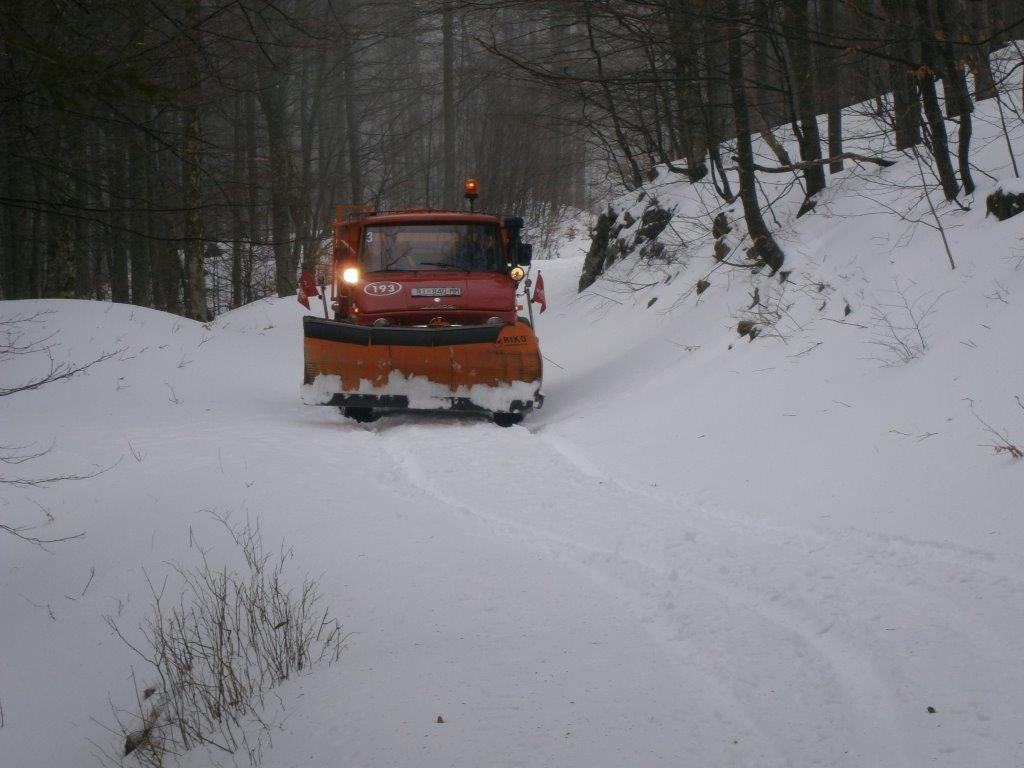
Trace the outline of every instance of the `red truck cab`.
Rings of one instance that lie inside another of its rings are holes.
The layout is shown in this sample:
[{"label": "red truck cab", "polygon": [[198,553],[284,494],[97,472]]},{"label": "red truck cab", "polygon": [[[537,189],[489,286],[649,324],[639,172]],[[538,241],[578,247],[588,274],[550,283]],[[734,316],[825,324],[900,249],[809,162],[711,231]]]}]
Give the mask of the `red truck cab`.
[{"label": "red truck cab", "polygon": [[335,221],[334,273],[335,319],[375,327],[466,325],[514,323],[517,317],[516,290],[522,275],[523,247],[518,242],[519,219],[507,220],[489,214],[434,211],[407,211],[375,214],[367,213]]}]

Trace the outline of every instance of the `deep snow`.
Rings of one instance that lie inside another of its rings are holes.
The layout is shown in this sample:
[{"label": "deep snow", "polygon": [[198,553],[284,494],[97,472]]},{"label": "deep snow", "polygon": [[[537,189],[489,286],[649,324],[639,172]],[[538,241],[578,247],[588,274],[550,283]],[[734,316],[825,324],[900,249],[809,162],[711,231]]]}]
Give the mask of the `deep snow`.
[{"label": "deep snow", "polygon": [[[536,323],[546,362],[545,407],[511,430],[453,414],[389,416],[367,427],[344,420],[335,410],[301,404],[301,310],[293,298],[259,302],[202,325],[149,310],[88,302],[3,302],[0,317],[49,311],[30,332],[38,339],[53,333],[57,358],[81,360],[118,349],[118,357],[71,381],[0,399],[0,445],[54,447],[30,464],[0,467],[0,477],[104,473],[39,489],[0,488],[0,521],[54,537],[83,531],[86,537],[42,550],[0,536],[0,765],[81,766],[115,745],[109,707],[133,702],[131,670],[144,680],[146,668],[110,633],[104,615],[130,631],[147,615],[148,579],[161,584],[173,563],[195,564],[197,542],[228,563],[237,557],[211,512],[259,519],[265,541],[293,545],[300,574],[312,573],[351,637],[340,662],[287,682],[268,715],[277,722],[263,765],[429,766],[1004,766],[1024,764],[1024,463],[995,452],[977,416],[1024,444],[1024,366],[1024,219],[984,220],[983,196],[996,182],[982,178],[972,211],[942,213],[958,268],[950,270],[935,229],[895,220],[889,208],[921,211],[922,200],[905,189],[918,172],[912,157],[890,170],[852,170],[834,183],[814,214],[794,223],[798,194],[776,201],[791,282],[713,266],[703,203],[692,189],[664,176],[652,191],[693,215],[676,223],[688,246],[675,263],[640,267],[635,256],[577,297],[581,242],[569,243],[557,260],[541,262],[550,309]],[[899,292],[921,310],[936,302],[923,327],[927,349],[906,365],[890,366],[883,315],[904,326]],[[751,343],[736,334],[754,289],[781,313],[777,326]],[[979,119],[980,164],[1006,178],[1005,146],[986,139]],[[24,381],[39,358],[4,365],[1,382]],[[708,274],[712,285],[699,299],[691,287]],[[184,765],[208,765],[211,757],[193,753]]]}]

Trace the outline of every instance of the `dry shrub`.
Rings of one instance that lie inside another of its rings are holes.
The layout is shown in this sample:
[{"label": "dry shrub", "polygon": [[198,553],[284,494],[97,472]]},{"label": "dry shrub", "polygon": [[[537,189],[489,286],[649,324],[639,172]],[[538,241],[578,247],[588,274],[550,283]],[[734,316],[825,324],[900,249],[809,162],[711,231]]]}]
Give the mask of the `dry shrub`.
[{"label": "dry shrub", "polygon": [[316,581],[305,577],[297,590],[285,585],[284,573],[294,553],[283,546],[276,553],[265,552],[258,525],[230,526],[226,518],[221,518],[243,555],[244,567],[237,571],[212,565],[203,550],[199,566],[190,569],[174,566],[183,587],[173,602],[151,584],[152,598],[151,613],[140,628],[144,641],[141,648],[129,641],[110,616],[106,619],[119,638],[148,663],[148,685],[136,685],[137,703],[132,710],[115,709],[119,735],[124,737],[123,754],[113,757],[117,764],[136,760],[147,766],[163,766],[166,758],[200,746],[213,753],[246,756],[251,765],[257,765],[271,728],[262,716],[266,694],[294,674],[338,659],[346,639],[337,620],[324,608]]}]

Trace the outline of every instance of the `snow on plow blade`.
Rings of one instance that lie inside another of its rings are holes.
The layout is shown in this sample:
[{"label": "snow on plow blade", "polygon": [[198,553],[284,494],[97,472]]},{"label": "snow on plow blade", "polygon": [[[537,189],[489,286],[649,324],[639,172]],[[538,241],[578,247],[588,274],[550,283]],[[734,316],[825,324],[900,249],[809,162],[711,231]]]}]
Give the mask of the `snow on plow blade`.
[{"label": "snow on plow blade", "polygon": [[540,393],[542,370],[538,341],[531,328],[522,322],[509,325],[452,326],[440,328],[371,327],[307,316],[303,319],[305,360],[303,403],[392,410],[421,409],[425,410],[444,409],[495,412],[522,412],[541,405],[543,397]]}]

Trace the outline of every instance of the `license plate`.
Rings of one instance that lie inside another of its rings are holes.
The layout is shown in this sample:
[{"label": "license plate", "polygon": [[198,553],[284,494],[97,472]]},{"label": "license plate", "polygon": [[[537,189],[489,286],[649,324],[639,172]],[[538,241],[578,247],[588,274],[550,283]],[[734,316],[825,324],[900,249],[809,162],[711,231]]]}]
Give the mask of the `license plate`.
[{"label": "license plate", "polygon": [[411,288],[411,295],[415,297],[433,297],[456,296],[461,296],[461,288],[457,287],[421,287],[421,288]]}]

